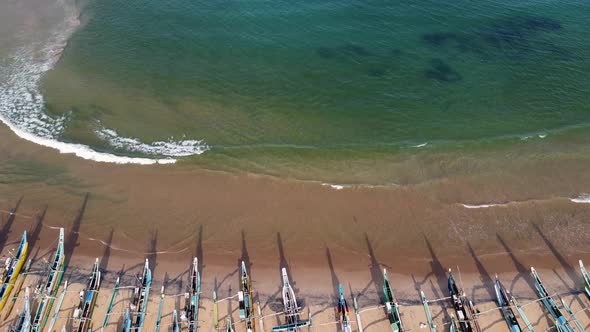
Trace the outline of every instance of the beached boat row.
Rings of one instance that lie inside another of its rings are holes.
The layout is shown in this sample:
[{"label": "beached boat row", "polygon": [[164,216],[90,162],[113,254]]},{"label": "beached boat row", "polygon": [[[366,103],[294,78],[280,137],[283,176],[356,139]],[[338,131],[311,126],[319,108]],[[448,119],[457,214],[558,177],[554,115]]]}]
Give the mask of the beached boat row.
[{"label": "beached boat row", "polygon": [[[58,296],[65,268],[64,229],[60,228],[56,252],[48,265],[46,276],[43,283],[31,293],[29,287],[25,288],[22,310],[14,321],[9,331],[18,332],[32,332],[53,331],[61,308],[67,288],[67,280]],[[449,297],[428,301],[423,291],[419,292],[428,323],[423,326],[432,332],[446,330],[453,332],[482,332],[478,319],[479,313],[449,269],[447,283]],[[201,292],[201,277],[198,258],[194,257],[190,265],[188,287],[183,308],[172,312],[170,323],[162,324],[162,307],[165,296],[163,286],[160,295],[155,331],[159,332],[163,324],[166,331],[179,332],[184,331],[197,332],[199,323],[199,300]],[[217,305],[220,301],[214,291],[214,325],[216,330],[231,332],[238,323],[248,332],[256,331],[257,324],[260,331],[265,331],[259,305],[255,314],[252,284],[246,263],[241,261],[240,286],[237,295],[240,322],[235,322],[228,315],[224,326],[220,328]],[[152,280],[152,272],[147,258],[141,274],[137,276],[131,301],[125,309],[119,331],[124,332],[153,330],[151,326],[145,327],[145,321]],[[531,267],[531,277],[540,301],[552,319],[555,329],[560,332],[584,332],[584,328],[566,302],[561,299],[561,306],[553,299],[536,270]],[[97,258],[92,267],[86,286],[79,294],[79,303],[72,316],[66,318],[73,321],[73,332],[92,332],[92,318],[101,284],[100,262]],[[282,286],[283,321],[270,330],[294,332],[313,327],[311,313],[304,319],[289,277],[288,269],[281,268]],[[493,286],[498,308],[510,332],[535,331],[532,325],[514,296],[505,287],[497,276]],[[25,231],[16,252],[7,260],[0,276],[0,312],[11,298],[14,303],[15,297],[9,297],[16,283],[18,285],[17,294],[23,281],[16,282],[24,265],[26,271],[31,262],[25,266],[28,250],[27,235]],[[386,314],[392,332],[405,332],[402,316],[403,309],[396,298],[387,271],[383,269],[382,306]],[[356,320],[351,320],[350,309],[343,288],[339,283],[337,305],[339,331],[352,332],[355,325],[357,331],[364,332],[357,297],[352,297]],[[442,327],[436,327],[428,304],[447,299],[454,312]],[[100,330],[106,329],[121,285],[118,277]],[[584,290],[590,300],[590,277],[580,259],[579,264],[584,286]],[[38,304],[35,311],[30,310],[33,296]]]}]

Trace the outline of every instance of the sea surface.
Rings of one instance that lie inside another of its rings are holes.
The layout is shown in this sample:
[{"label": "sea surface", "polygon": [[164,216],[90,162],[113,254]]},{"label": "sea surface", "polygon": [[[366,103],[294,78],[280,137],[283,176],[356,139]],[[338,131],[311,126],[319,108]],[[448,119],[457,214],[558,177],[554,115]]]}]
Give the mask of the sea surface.
[{"label": "sea surface", "polygon": [[[557,152],[567,140],[587,146],[590,123],[590,32],[587,27],[590,2],[582,0],[548,1],[482,1],[294,0],[90,0],[86,2],[67,1],[9,0],[0,4],[0,113],[0,118],[21,137],[96,161],[150,163],[160,161],[234,172],[250,172],[323,182],[384,184],[414,182],[456,172],[470,172],[485,166],[496,167],[527,155],[516,151]],[[448,166],[465,154],[478,159],[484,154],[487,159],[479,164]],[[425,174],[415,175],[417,164]]]}]

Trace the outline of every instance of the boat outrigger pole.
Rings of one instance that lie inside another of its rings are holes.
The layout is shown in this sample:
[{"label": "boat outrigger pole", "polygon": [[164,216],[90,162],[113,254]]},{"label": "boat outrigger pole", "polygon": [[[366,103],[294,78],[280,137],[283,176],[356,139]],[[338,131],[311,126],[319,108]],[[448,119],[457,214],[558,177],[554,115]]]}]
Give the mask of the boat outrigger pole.
[{"label": "boat outrigger pole", "polygon": [[531,274],[534,280],[536,289],[539,297],[549,313],[553,318],[555,322],[557,327],[560,331],[567,332],[574,332],[573,328],[570,324],[546,289],[536,271],[532,266],[531,269]]},{"label": "boat outrigger pole", "polygon": [[120,280],[120,277],[117,277],[111,298],[109,302],[109,303],[106,314],[105,313],[105,318],[103,322],[102,327],[101,329],[104,330],[108,324],[109,320],[114,304],[114,302],[118,293]]},{"label": "boat outrigger pole", "polygon": [[428,302],[423,291],[420,291],[420,294],[421,298],[424,308],[428,322],[429,327],[431,332],[436,332],[436,327],[433,321],[431,313]]},{"label": "boat outrigger pole", "polygon": [[309,320],[300,320],[300,316],[299,309],[295,295],[295,294],[290,284],[286,268],[282,268],[283,289],[282,291],[284,308],[284,312],[286,320],[285,324],[273,327],[271,331],[284,331],[297,332],[301,331],[301,327],[307,326],[311,325]]},{"label": "boat outrigger pole", "polygon": [[582,325],[578,320],[576,316],[575,316],[573,312],[567,304],[563,299],[560,299],[564,308],[574,321],[580,332],[584,332],[585,331],[583,326]]}]

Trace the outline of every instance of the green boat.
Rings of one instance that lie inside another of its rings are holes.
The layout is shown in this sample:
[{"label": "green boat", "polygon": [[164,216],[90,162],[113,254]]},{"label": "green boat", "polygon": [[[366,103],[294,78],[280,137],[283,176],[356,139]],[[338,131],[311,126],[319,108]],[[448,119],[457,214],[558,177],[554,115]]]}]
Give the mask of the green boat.
[{"label": "green boat", "polygon": [[384,269],[383,272],[384,281],[383,288],[386,310],[392,331],[397,332],[403,332],[404,330],[399,311],[399,307],[394,294],[391,288],[386,269]]}]

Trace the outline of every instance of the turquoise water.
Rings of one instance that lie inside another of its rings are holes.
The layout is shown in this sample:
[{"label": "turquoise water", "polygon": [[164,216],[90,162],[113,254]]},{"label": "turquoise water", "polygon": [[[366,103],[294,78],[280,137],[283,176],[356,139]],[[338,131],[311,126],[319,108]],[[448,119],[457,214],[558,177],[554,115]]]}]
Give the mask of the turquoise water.
[{"label": "turquoise water", "polygon": [[309,168],[347,173],[351,164],[356,173],[370,174],[374,165],[399,156],[400,150],[426,143],[431,150],[441,145],[450,146],[506,137],[509,145],[527,136],[544,137],[556,130],[590,123],[590,111],[587,92],[590,85],[590,33],[585,25],[590,9],[588,1],[440,1],[326,0],[274,1],[260,0],[103,0],[89,2],[82,14],[84,23],[72,37],[60,61],[45,77],[42,85],[48,112],[54,116],[67,114],[69,120],[61,139],[87,144],[97,150],[136,155],[142,153],[114,147],[94,132],[99,127],[112,128],[120,136],[136,138],[144,142],[185,139],[204,140],[211,150],[184,160],[214,168],[251,170],[280,175],[283,171],[301,175]]}]

